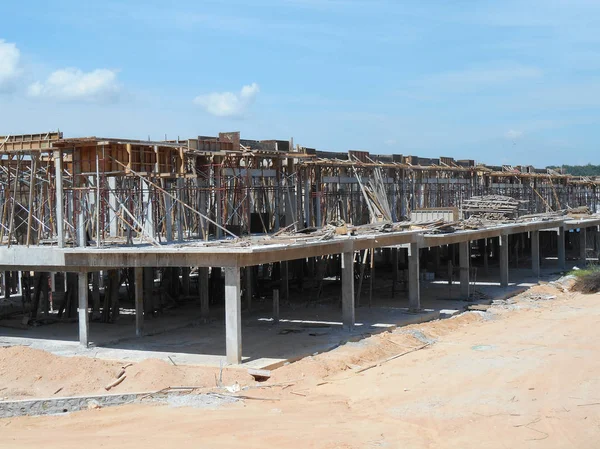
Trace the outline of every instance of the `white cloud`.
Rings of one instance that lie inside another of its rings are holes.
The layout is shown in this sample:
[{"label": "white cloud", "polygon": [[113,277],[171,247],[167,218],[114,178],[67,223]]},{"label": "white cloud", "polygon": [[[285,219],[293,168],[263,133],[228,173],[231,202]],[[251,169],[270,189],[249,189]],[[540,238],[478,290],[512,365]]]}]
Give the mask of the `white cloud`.
[{"label": "white cloud", "polygon": [[510,140],[515,140],[520,139],[524,135],[523,131],[513,130],[515,129],[510,129],[505,133],[505,137]]},{"label": "white cloud", "polygon": [[384,141],[384,144],[389,146],[393,146],[397,144],[397,140],[395,139],[388,139]]},{"label": "white cloud", "polygon": [[12,90],[15,87],[16,81],[21,72],[20,63],[20,52],[14,43],[9,43],[2,39],[0,39],[0,92]]},{"label": "white cloud", "polygon": [[120,92],[121,88],[117,78],[117,71],[106,69],[99,69],[89,72],[84,72],[75,68],[67,68],[51,73],[45,82],[36,82],[30,85],[28,91],[28,95],[32,97],[44,98],[48,98],[65,101],[110,102],[116,100]]},{"label": "white cloud", "polygon": [[254,83],[248,85],[244,85],[239,93],[227,92],[214,92],[209,94],[197,96],[194,100],[194,103],[204,108],[209,113],[215,116],[222,117],[238,117],[243,115],[254,101],[260,90],[258,84]]}]

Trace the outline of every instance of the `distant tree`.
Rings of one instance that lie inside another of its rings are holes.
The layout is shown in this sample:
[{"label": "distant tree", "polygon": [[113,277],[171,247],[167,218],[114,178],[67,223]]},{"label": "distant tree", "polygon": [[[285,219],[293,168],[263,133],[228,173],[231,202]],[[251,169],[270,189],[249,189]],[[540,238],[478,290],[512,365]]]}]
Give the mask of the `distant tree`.
[{"label": "distant tree", "polygon": [[556,171],[577,176],[600,176],[600,165],[592,165],[590,162],[586,165],[573,165],[551,166],[546,167]]}]

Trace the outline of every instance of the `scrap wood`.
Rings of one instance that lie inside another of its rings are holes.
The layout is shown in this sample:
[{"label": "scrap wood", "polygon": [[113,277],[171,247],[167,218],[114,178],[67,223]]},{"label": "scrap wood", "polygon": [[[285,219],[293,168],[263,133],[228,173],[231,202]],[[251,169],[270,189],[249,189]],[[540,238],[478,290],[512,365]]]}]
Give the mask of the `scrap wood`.
[{"label": "scrap wood", "polygon": [[427,343],[423,345],[390,357],[368,366],[355,371],[356,374],[361,373],[372,368],[379,366],[385,363],[395,359],[413,352],[415,352],[425,348],[431,345],[431,343]]},{"label": "scrap wood", "polygon": [[123,375],[104,387],[107,391],[123,382],[124,379],[125,381],[126,376],[124,373]]}]

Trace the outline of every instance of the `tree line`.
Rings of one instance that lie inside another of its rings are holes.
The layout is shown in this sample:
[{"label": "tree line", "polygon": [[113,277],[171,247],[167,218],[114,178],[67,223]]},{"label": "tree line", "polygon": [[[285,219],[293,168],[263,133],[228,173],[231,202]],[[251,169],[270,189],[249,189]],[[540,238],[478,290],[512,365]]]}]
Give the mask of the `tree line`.
[{"label": "tree line", "polygon": [[590,163],[584,165],[573,165],[551,166],[546,167],[561,173],[574,175],[575,176],[600,176],[600,165],[594,165]]}]

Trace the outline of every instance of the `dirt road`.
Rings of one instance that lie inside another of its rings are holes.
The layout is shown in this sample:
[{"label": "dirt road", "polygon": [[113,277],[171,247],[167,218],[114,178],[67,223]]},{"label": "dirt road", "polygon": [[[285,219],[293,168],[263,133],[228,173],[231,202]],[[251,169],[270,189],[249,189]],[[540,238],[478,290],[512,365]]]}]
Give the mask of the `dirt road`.
[{"label": "dirt road", "polygon": [[[330,353],[287,366],[276,372],[273,383],[289,381],[292,385],[248,390],[243,393],[255,398],[214,409],[177,408],[153,405],[138,405],[87,411],[64,416],[8,419],[0,420],[0,447],[45,448],[117,447],[122,448],[236,448],[339,448],[399,447],[428,448],[599,448],[600,441],[600,295],[561,294],[553,301],[525,301],[516,306],[497,308],[484,316],[472,314],[384,334],[342,347]],[[360,368],[372,366],[372,362],[422,346],[431,340],[436,343],[360,372]]]}]

